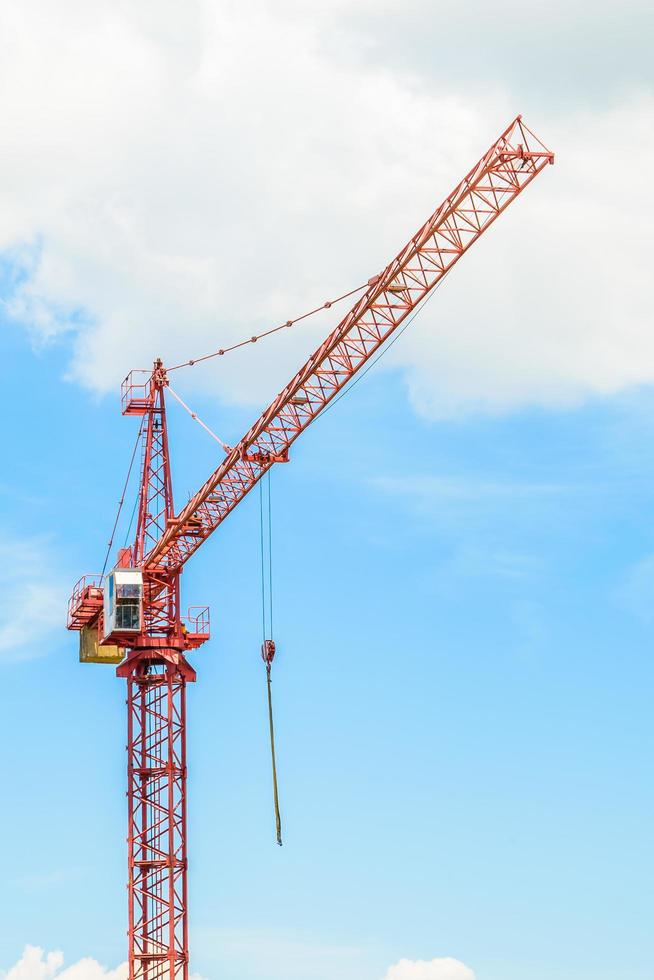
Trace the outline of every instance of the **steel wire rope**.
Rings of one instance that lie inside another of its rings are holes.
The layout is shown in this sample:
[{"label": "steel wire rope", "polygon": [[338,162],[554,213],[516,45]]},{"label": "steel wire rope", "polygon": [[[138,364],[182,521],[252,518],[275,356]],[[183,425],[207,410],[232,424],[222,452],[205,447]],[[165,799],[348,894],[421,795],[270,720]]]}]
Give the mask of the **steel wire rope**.
[{"label": "steel wire rope", "polygon": [[269,570],[268,578],[269,582],[269,608],[270,630],[270,638],[274,640],[273,621],[273,570],[272,547],[272,514],[271,491],[271,470],[269,469],[267,475],[268,501],[268,548]]},{"label": "steel wire rope", "polygon": [[231,447],[220,438],[182,399],[168,383],[167,388],[170,393],[187,412],[191,417],[195,421],[217,442],[218,442],[226,453],[231,452]]},{"label": "steel wire rope", "polygon": [[290,319],[279,325],[261,333],[252,336],[228,347],[222,348],[203,356],[185,361],[166,369],[167,373],[187,366],[191,366],[228,353],[288,328],[305,319],[325,309],[329,309],[334,305],[368,287],[369,281],[331,300],[326,301],[319,306],[297,317]]},{"label": "steel wire rope", "polygon": [[[272,547],[272,510],[270,468],[259,482],[260,522],[261,591],[262,611],[262,642],[274,639],[273,626],[273,570]],[[264,501],[264,481],[267,487],[267,508]],[[266,563],[268,572],[267,591],[266,588]],[[267,512],[267,543],[266,538],[266,510]],[[269,625],[269,636],[267,635]]]},{"label": "steel wire rope", "polygon": [[400,338],[409,326],[426,307],[445,280],[450,271],[449,268],[444,274],[428,296],[422,301],[418,307],[398,331],[388,344],[383,345],[380,351],[352,381],[345,386],[342,391],[319,412],[312,421],[312,423],[322,418],[345,396],[356,386]]},{"label": "steel wire rope", "polygon": [[123,546],[125,548],[127,547],[127,543],[133,524],[139,500],[140,494],[141,493],[137,492],[132,510],[128,527],[125,536]]},{"label": "steel wire rope", "polygon": [[[283,843],[281,815],[279,799],[272,694],[272,680],[271,671],[275,653],[273,634],[272,537],[272,518],[271,477],[269,468],[266,474],[268,501],[267,512],[268,534],[268,593],[266,597],[266,553],[265,515],[263,479],[259,480],[260,525],[261,590],[262,610],[262,655],[266,670],[268,714],[273,790],[273,797],[277,842],[280,847]],[[267,637],[266,604],[268,606],[270,633]]]},{"label": "steel wire rope", "polygon": [[262,644],[265,644],[266,638],[266,606],[265,583],[265,559],[264,536],[264,515],[263,492],[263,481],[259,480],[259,487],[260,519],[260,555],[261,577],[261,596],[262,618]]},{"label": "steel wire rope", "polygon": [[130,479],[138,447],[141,439],[145,416],[141,421],[132,453],[121,497],[118,503],[118,508],[107,549],[100,579],[101,583],[104,577],[121,513]]}]

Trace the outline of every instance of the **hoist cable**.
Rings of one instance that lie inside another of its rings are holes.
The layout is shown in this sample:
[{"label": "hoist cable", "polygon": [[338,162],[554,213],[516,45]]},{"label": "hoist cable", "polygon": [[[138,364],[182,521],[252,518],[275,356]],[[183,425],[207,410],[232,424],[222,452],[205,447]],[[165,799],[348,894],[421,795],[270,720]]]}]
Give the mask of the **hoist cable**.
[{"label": "hoist cable", "polygon": [[183,362],[166,369],[168,373],[186,366],[192,366],[196,364],[225,354],[269,336],[280,331],[291,327],[295,324],[325,309],[329,309],[335,304],[359,292],[368,287],[368,282],[343,294],[332,300],[328,300],[319,306],[293,319],[288,320],[281,324],[257,335],[252,336],[228,347],[222,348],[206,355]]},{"label": "hoist cable", "polygon": [[[262,657],[266,666],[269,731],[276,830],[277,843],[282,846],[282,830],[278,786],[272,698],[272,686],[271,669],[275,654],[275,646],[273,638],[272,539],[272,507],[270,469],[267,473],[267,509],[264,500],[264,480],[259,480],[260,526],[262,630]],[[268,574],[268,588],[266,591],[266,567]],[[266,515],[268,525],[266,542]],[[266,563],[266,544],[268,552]],[[267,631],[268,624],[270,632]]]},{"label": "hoist cable", "polygon": [[270,631],[270,639],[274,640],[273,623],[273,570],[272,547],[272,516],[271,493],[271,472],[269,468],[267,475],[268,499],[268,547],[269,569],[268,579],[269,589],[269,609]]},{"label": "hoist cable", "polygon": [[[262,643],[267,639],[274,640],[273,625],[273,570],[272,547],[272,510],[270,469],[259,482],[260,526],[261,591],[262,613]],[[267,492],[267,508],[264,499],[264,492]],[[267,536],[266,533],[266,509],[267,511]],[[268,491],[263,491],[265,483]],[[266,569],[268,574],[266,584]]]},{"label": "hoist cable", "polygon": [[124,543],[123,547],[127,547],[127,543],[133,525],[134,519],[139,501],[140,497],[140,493],[137,493],[135,499],[131,514],[129,524],[125,536]]},{"label": "hoist cable", "polygon": [[264,517],[263,494],[263,483],[261,480],[259,484],[260,498],[260,546],[261,568],[261,595],[262,617],[262,643],[265,643],[266,638],[266,608],[265,585],[265,558],[264,535]]},{"label": "hoist cable", "polygon": [[142,434],[145,416],[141,421],[133,451],[131,457],[126,478],[118,505],[118,509],[108,544],[104,562],[101,574],[101,582],[104,577],[121,513],[133,466],[139,444]]}]

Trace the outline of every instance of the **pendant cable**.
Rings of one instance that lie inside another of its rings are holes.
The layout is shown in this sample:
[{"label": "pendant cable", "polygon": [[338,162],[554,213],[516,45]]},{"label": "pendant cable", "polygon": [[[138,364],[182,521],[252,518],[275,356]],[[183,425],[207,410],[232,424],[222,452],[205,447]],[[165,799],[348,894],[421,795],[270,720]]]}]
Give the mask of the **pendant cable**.
[{"label": "pendant cable", "polygon": [[[270,469],[259,482],[260,498],[260,539],[261,563],[262,636],[261,654],[266,668],[268,712],[274,804],[277,843],[280,847],[283,843],[277,772],[272,695],[272,685],[271,670],[276,650],[273,635],[273,571],[272,548],[272,503]],[[267,497],[267,503],[264,502],[264,493]]]}]

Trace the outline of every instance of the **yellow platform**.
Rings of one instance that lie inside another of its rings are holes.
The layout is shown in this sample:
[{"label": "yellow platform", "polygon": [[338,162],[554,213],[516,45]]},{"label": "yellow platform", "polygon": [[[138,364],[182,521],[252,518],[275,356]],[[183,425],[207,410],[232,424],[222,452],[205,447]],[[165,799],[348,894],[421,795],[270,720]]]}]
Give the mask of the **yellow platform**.
[{"label": "yellow platform", "polygon": [[125,658],[125,649],[114,645],[99,645],[97,624],[96,626],[84,627],[80,632],[80,648],[79,659],[81,663],[106,664],[120,664]]}]

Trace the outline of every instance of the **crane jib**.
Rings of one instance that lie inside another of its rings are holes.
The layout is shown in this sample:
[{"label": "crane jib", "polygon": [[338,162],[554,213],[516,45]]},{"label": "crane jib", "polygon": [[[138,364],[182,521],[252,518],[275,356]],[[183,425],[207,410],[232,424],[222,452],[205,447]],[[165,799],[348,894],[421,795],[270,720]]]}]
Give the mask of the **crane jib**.
[{"label": "crane jib", "polygon": [[382,273],[372,277],[365,291],[349,312],[281,392],[167,528],[142,562],[144,569],[179,569],[276,461],[287,460],[290,445],[344,387],[424,299],[466,251],[544,167],[553,162],[554,156],[517,116],[509,126]]}]

